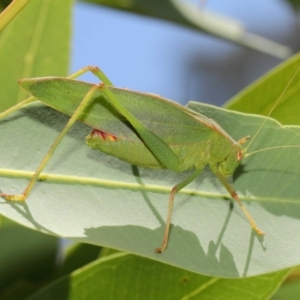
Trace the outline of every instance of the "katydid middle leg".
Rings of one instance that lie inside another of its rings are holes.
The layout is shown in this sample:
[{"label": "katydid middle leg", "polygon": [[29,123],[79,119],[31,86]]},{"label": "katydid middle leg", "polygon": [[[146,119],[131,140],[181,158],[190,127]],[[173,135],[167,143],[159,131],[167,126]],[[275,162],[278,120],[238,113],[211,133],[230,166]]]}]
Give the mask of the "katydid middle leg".
[{"label": "katydid middle leg", "polygon": [[197,178],[202,171],[204,167],[204,166],[201,168],[197,168],[190,176],[180,183],[173,187],[170,194],[168,207],[168,211],[165,228],[163,240],[161,247],[155,249],[156,253],[161,253],[166,250],[168,242],[170,228],[171,222],[171,218],[173,209],[174,197],[176,193],[177,193],[183,188],[190,183],[196,178]]}]

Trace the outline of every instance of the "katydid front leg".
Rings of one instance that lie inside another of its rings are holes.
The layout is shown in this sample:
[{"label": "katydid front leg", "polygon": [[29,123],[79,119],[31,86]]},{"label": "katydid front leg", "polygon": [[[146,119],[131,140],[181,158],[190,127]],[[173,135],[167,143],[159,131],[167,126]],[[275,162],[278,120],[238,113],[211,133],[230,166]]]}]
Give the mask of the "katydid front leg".
[{"label": "katydid front leg", "polygon": [[229,183],[224,175],[219,171],[217,166],[212,164],[210,164],[210,167],[212,171],[219,179],[223,185],[227,190],[231,196],[239,205],[249,222],[253,230],[259,235],[263,235],[265,234],[264,231],[258,228],[255,222],[242,203],[239,198],[237,193],[234,189]]}]

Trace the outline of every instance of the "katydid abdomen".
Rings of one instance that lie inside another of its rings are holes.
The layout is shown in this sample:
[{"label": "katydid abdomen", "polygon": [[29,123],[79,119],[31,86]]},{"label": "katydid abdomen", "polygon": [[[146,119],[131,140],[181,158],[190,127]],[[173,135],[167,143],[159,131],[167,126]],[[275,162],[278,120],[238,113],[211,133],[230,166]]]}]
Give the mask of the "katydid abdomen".
[{"label": "katydid abdomen", "polygon": [[[95,129],[86,137],[86,143],[91,147],[99,150],[105,153],[116,157],[133,165],[146,168],[157,169],[162,169],[166,168],[155,156],[142,141],[133,141],[119,137],[110,133],[108,134],[102,131]],[[182,145],[170,144],[169,146],[178,157],[181,162],[179,172],[191,169],[197,166],[197,157],[200,161],[201,165],[204,163],[207,164],[209,160],[209,148],[211,144],[210,140],[196,144],[186,144]]]}]

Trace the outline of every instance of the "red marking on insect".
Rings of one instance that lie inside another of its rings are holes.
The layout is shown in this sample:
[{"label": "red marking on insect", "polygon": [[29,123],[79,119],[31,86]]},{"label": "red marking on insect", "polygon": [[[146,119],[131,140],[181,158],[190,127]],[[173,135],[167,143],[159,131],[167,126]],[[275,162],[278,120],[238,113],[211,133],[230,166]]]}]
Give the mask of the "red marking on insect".
[{"label": "red marking on insect", "polygon": [[236,202],[237,200],[239,204],[240,202],[238,195],[235,191],[232,191],[231,194],[232,198],[236,200]]},{"label": "red marking on insect", "polygon": [[92,136],[97,136],[101,137],[104,141],[116,141],[117,139],[117,137],[110,134],[104,132],[97,129],[93,129],[93,131],[91,133]]},{"label": "red marking on insect", "polygon": [[238,151],[236,159],[238,160],[236,161],[241,161],[243,157],[243,152],[242,151]]}]

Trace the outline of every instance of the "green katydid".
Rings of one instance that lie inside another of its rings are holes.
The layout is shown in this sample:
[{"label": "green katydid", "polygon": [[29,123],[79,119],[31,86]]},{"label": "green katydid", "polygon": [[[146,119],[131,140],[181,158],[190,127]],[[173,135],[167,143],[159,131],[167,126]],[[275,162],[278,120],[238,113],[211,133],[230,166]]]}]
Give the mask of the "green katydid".
[{"label": "green katydid", "polygon": [[[246,153],[241,145],[247,141],[248,137],[241,138],[237,143],[214,121],[170,101],[156,96],[114,88],[108,78],[97,67],[87,67],[67,78],[38,78],[21,80],[20,85],[33,96],[3,114],[5,115],[25,104],[32,102],[37,98],[47,105],[70,116],[70,120],[58,137],[36,171],[24,192],[20,195],[0,194],[8,200],[24,201],[30,193],[40,174],[63,137],[77,119],[94,128],[87,138],[87,144],[104,152],[141,167],[162,169],[167,168],[176,172],[194,169],[193,173],[185,180],[174,186],[170,194],[168,212],[163,242],[160,248],[155,249],[158,253],[163,252],[167,246],[174,198],[175,194],[192,181],[200,174],[205,166],[209,165],[212,171],[220,180],[235,201],[237,201],[258,236],[265,234],[258,227],[239,199],[233,187],[227,182],[226,177],[232,174]],[[97,85],[72,80],[87,71],[92,71],[103,83]],[[155,115],[152,108],[144,111],[143,107],[155,107]]]}]

